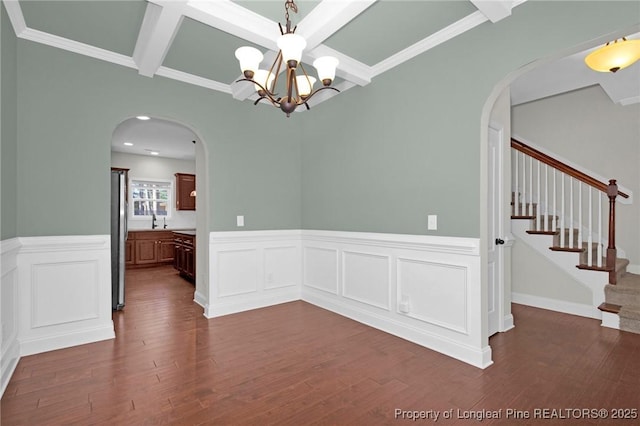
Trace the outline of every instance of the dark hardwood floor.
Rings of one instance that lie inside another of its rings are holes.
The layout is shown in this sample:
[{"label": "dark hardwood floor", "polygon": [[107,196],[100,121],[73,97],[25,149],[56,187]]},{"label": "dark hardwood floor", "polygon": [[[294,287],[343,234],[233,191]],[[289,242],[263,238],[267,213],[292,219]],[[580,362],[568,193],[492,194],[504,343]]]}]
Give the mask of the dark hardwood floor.
[{"label": "dark hardwood floor", "polygon": [[[189,425],[208,424],[305,425],[312,424],[361,425],[434,423],[436,413],[438,424],[479,424],[478,418],[491,414],[498,419],[484,419],[481,424],[639,424],[637,411],[640,406],[640,335],[602,328],[597,321],[516,305],[512,306],[517,328],[491,338],[494,364],[484,371],[303,302],[295,302],[209,320],[202,316],[203,309],[193,303],[193,286],[179,277],[170,266],[151,269],[129,271],[125,310],[114,314],[117,339],[22,358],[2,399],[1,425],[141,425],[170,424]],[[416,411],[425,418],[416,422],[404,411]],[[607,418],[593,418],[597,412],[583,410],[605,409]],[[616,414],[637,419],[612,420]],[[514,420],[515,413],[507,410],[517,410],[524,419]]]}]

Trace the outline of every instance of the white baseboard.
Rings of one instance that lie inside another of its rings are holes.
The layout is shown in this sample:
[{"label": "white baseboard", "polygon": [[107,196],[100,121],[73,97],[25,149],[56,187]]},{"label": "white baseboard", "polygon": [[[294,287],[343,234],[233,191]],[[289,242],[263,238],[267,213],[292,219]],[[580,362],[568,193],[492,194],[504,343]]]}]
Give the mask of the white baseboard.
[{"label": "white baseboard", "polygon": [[17,339],[10,342],[6,350],[2,355],[1,364],[1,371],[0,394],[0,398],[3,394],[15,370],[20,359],[20,348],[19,343]]},{"label": "white baseboard", "polygon": [[197,291],[194,294],[194,302],[200,306],[206,309],[207,307],[207,300],[205,296],[201,293]]},{"label": "white baseboard", "polygon": [[579,304],[571,302],[553,299],[532,295],[514,292],[512,295],[512,302],[515,303],[553,311],[601,320],[602,318],[601,311],[590,305]]},{"label": "white baseboard", "polygon": [[268,294],[252,295],[244,300],[237,299],[226,302],[220,302],[213,305],[207,305],[205,309],[204,316],[209,319],[222,316],[276,305],[289,302],[300,300],[300,294],[299,289],[295,289],[277,294]]},{"label": "white baseboard", "polygon": [[507,314],[503,319],[502,328],[498,331],[503,332],[505,332],[514,328],[515,326],[514,322],[514,318],[512,314]]},{"label": "white baseboard", "polygon": [[49,334],[40,338],[20,339],[20,355],[25,356],[74,346],[106,340],[115,338],[113,323],[109,326],[92,329],[85,329],[75,330],[69,333]]},{"label": "white baseboard", "polygon": [[491,355],[491,349],[488,345],[481,349],[450,339],[446,339],[439,335],[429,332],[425,328],[413,326],[402,321],[395,320],[363,309],[359,309],[353,304],[343,301],[336,301],[318,294],[313,294],[309,292],[303,292],[303,300],[316,306],[323,308],[377,329],[404,339],[480,368],[486,368],[492,364]]},{"label": "white baseboard", "polygon": [[605,327],[616,329],[620,330],[620,319],[618,315],[613,313],[607,312],[602,312],[602,326]]}]

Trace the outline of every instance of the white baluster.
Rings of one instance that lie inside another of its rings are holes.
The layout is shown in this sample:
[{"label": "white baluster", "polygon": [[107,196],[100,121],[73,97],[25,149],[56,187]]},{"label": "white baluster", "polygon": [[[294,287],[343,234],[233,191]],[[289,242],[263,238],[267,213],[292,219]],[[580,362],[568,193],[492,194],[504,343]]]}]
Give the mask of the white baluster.
[{"label": "white baluster", "polygon": [[533,215],[533,158],[529,156],[529,199],[528,216],[532,217]]},{"label": "white baluster", "polygon": [[526,215],[526,211],[527,207],[526,208],[527,200],[527,196],[526,187],[527,189],[526,180],[526,157],[523,153],[522,170],[522,207],[521,211],[523,216]]},{"label": "white baluster", "polygon": [[561,176],[561,201],[560,234],[560,246],[563,247],[565,246],[565,206],[566,202],[565,197],[565,177],[564,172]]},{"label": "white baluster", "polygon": [[592,245],[593,241],[592,210],[592,189],[590,185],[588,188],[588,202],[589,206],[588,215],[588,225],[589,231],[588,229],[587,254],[587,262],[588,266],[593,266],[593,256]]},{"label": "white baluster", "polygon": [[557,203],[556,184],[556,169],[553,169],[553,215],[551,231],[556,231],[558,226],[557,221]]},{"label": "white baluster", "polygon": [[519,155],[518,151],[515,151],[514,174],[515,179],[513,195],[514,213],[515,216],[519,216],[519,178]]},{"label": "white baluster", "polygon": [[549,226],[549,211],[548,190],[548,165],[545,164],[544,170],[545,172],[545,186],[544,190],[545,196],[545,202],[544,223],[543,221],[544,227],[544,231],[548,231]]},{"label": "white baluster", "polygon": [[584,240],[583,235],[583,228],[582,213],[583,209],[582,196],[583,189],[582,188],[582,182],[578,182],[579,190],[579,197],[578,204],[579,208],[578,213],[578,236],[577,241],[578,247],[582,247],[583,241]]},{"label": "white baluster", "polygon": [[540,232],[542,219],[540,206],[541,196],[540,177],[541,165],[539,161],[537,163],[537,200],[538,208],[536,224],[536,230]]},{"label": "white baluster", "polygon": [[569,204],[570,208],[569,217],[569,249],[573,248],[574,222],[574,187],[573,178],[569,176],[570,190],[570,197]]},{"label": "white baluster", "polygon": [[597,266],[602,268],[602,199],[603,195],[598,191],[598,233],[597,256]]}]

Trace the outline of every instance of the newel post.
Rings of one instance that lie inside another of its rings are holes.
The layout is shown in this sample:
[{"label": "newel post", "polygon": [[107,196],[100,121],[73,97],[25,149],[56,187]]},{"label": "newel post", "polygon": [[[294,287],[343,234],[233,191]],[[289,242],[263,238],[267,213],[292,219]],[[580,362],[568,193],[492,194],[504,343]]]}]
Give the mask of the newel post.
[{"label": "newel post", "polygon": [[606,255],[606,266],[609,271],[609,284],[616,284],[617,279],[616,278],[615,266],[617,255],[617,251],[615,243],[615,200],[618,193],[618,187],[615,179],[611,179],[607,188],[607,195],[609,199],[609,208],[608,245]]}]

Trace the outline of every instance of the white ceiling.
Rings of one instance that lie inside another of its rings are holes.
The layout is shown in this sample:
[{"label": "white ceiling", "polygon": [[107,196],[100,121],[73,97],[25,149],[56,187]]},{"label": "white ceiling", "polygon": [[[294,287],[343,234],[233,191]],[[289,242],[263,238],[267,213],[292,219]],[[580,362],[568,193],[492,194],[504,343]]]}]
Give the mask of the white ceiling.
[{"label": "white ceiling", "polygon": [[[277,22],[284,22],[284,0],[183,0],[59,1],[3,0],[17,37],[135,69],[144,77],[160,76],[228,94],[239,101],[256,99],[252,84],[236,81],[241,75],[233,53],[236,48],[249,43],[266,53],[262,66],[268,68],[276,53]],[[297,0],[300,12],[291,19],[308,42],[302,62],[309,64],[317,57],[329,54],[340,59],[335,86],[343,92],[355,86],[367,86],[377,76],[428,50],[480,25],[491,25],[510,16],[512,10],[527,0],[395,1],[371,0]],[[602,74],[590,70],[583,64],[584,52],[537,68],[519,78],[511,87],[513,104],[519,104],[599,83],[614,102],[624,105],[640,101],[640,63],[614,74]],[[114,133],[113,150],[124,151],[124,139],[133,141],[138,154],[147,154],[147,149],[159,151],[161,156],[182,156],[173,149],[194,139],[172,123],[153,120],[145,123],[126,122]],[[402,22],[403,31],[385,32],[385,37],[373,43],[362,43],[362,34],[378,34],[390,22]],[[312,106],[336,96],[336,91],[323,91],[310,101]]]},{"label": "white ceiling", "polygon": [[[114,132],[112,140],[112,151],[132,154],[149,156],[153,152],[157,152],[159,157],[172,158],[191,161],[195,161],[195,143],[197,136],[189,129],[179,124],[160,119],[152,118],[148,120],[140,120],[136,118],[131,118],[121,123]],[[129,146],[124,143],[134,144]]]}]

